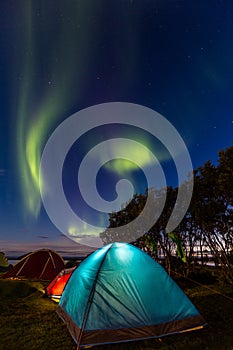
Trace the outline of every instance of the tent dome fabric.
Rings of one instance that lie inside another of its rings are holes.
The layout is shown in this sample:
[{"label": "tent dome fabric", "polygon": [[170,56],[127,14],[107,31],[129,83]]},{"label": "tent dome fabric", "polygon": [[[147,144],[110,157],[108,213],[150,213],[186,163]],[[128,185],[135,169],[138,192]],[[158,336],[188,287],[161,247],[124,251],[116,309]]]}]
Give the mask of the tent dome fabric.
[{"label": "tent dome fabric", "polygon": [[54,278],[58,272],[64,269],[65,265],[64,261],[60,255],[53,250],[41,249],[42,250],[35,251],[26,255],[18,262],[5,274],[4,274],[3,278],[16,278],[18,277],[33,278],[45,280],[50,280]]},{"label": "tent dome fabric", "polygon": [[67,325],[70,332],[78,347],[143,339],[157,337],[203,327],[205,321],[185,294],[169,276],[164,269],[149,256],[138,248],[126,243],[112,243],[96,251],[83,261],[77,269],[73,272],[66,285],[58,306],[57,313]]},{"label": "tent dome fabric", "polygon": [[54,300],[54,301],[59,302],[65,286],[72,273],[75,269],[77,267],[72,267],[74,268],[64,269],[58,273],[58,274],[49,284],[45,289],[46,295]]}]

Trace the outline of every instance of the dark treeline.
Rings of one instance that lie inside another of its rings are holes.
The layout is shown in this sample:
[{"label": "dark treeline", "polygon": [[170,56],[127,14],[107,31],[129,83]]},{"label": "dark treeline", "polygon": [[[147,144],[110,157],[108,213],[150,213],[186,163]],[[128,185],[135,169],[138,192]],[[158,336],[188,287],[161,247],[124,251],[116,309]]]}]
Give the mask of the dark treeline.
[{"label": "dark treeline", "polygon": [[[202,266],[206,264],[211,254],[211,259],[216,265],[220,266],[225,277],[228,281],[233,282],[233,195],[233,145],[225,150],[219,152],[218,165],[214,165],[209,161],[194,171],[194,187],[192,199],[184,218],[172,234],[165,231],[166,226],[176,201],[178,189],[170,187],[161,190],[151,189],[155,199],[154,208],[164,194],[164,190],[167,192],[165,205],[161,215],[155,224],[141,238],[137,239],[133,243],[149,253],[156,260],[161,261],[161,255],[168,273],[172,269],[179,269],[187,275],[192,269],[198,261]],[[148,191],[144,194],[135,194],[131,202],[118,212],[114,212],[109,215],[109,227],[100,235],[105,244],[115,241],[127,241],[127,234],[133,234],[124,230],[122,226],[130,222],[138,216],[144,207],[148,195]],[[114,237],[111,228],[119,228],[119,230],[114,229]],[[181,185],[184,186],[189,186],[188,182]]]}]

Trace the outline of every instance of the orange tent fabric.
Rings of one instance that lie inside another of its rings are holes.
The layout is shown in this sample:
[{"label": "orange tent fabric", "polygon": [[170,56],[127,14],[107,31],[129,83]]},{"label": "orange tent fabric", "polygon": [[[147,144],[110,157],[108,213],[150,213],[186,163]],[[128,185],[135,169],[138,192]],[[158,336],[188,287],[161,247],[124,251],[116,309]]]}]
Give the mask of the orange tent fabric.
[{"label": "orange tent fabric", "polygon": [[53,250],[41,249],[42,250],[35,251],[26,255],[18,262],[8,271],[4,274],[3,278],[16,278],[18,277],[33,278],[45,280],[50,280],[54,278],[63,268],[64,270],[65,264],[63,258],[57,253]]},{"label": "orange tent fabric", "polygon": [[47,296],[51,297],[54,300],[58,302],[62,294],[66,284],[72,273],[75,269],[77,267],[72,267],[74,268],[65,269],[60,272],[50,283],[46,288],[46,292]]}]

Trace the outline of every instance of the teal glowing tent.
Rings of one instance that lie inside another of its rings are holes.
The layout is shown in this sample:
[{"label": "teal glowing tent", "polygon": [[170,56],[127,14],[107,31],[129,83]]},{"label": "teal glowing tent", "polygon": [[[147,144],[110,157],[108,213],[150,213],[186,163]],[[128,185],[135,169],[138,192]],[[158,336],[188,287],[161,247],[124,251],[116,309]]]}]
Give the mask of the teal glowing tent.
[{"label": "teal glowing tent", "polygon": [[80,264],[79,268],[74,271],[67,283],[58,306],[57,312],[66,324],[73,338],[77,344],[78,348],[100,344],[130,341],[163,336],[195,329],[202,328],[205,321],[185,294],[169,276],[163,268],[150,257],[139,249],[127,243],[113,243],[96,251]]}]

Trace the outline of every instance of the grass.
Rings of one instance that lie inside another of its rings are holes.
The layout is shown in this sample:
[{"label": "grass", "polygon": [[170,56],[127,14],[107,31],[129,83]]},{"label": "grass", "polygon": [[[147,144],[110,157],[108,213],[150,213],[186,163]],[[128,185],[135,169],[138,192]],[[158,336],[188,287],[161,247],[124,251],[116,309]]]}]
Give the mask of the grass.
[{"label": "grass", "polygon": [[[55,312],[57,305],[48,299],[43,297],[43,287],[48,284],[37,281],[28,281],[0,280],[0,350],[76,350],[75,344],[64,324]],[[198,309],[208,324],[204,329],[183,334],[179,334],[166,337],[159,339],[155,339],[144,341],[101,346],[95,348],[99,350],[150,350],[154,349],[165,350],[233,350],[233,333],[232,329],[233,321],[233,301],[224,297],[220,294],[181,279],[177,281]],[[233,293],[232,286],[216,282],[208,287],[233,298]]]}]

